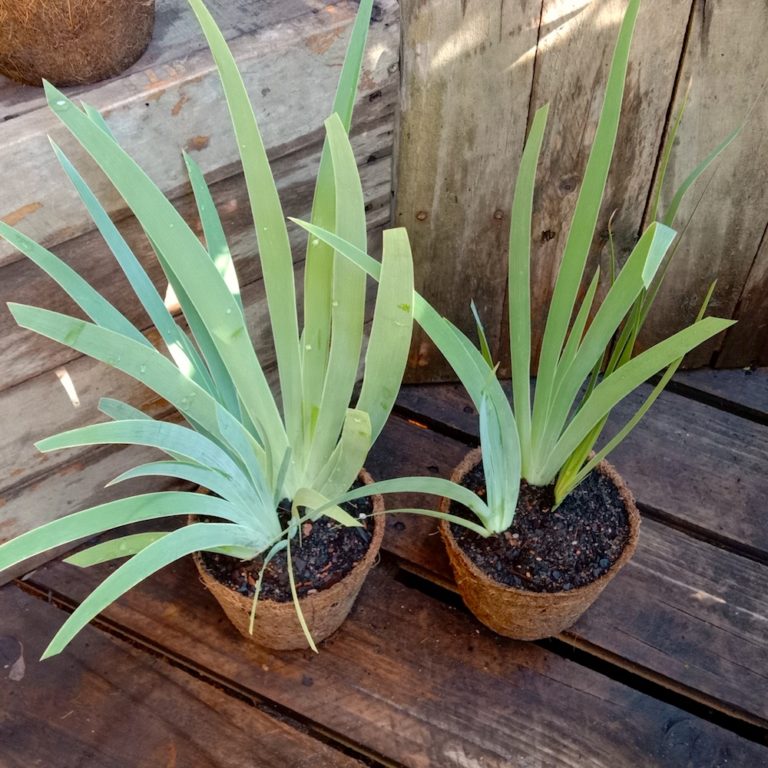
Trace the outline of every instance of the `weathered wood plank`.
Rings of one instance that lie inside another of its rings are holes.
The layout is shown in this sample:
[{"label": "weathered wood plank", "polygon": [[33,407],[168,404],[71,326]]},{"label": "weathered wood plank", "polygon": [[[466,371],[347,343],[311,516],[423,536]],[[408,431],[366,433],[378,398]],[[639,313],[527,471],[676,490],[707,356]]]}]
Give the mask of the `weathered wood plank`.
[{"label": "weathered wood plank", "polygon": [[[766,672],[764,660],[768,655],[768,568],[647,519],[642,524],[640,543],[634,559],[615,579],[579,622],[560,637],[567,641],[654,679],[664,677],[664,684],[697,698],[703,694],[722,708],[748,720],[768,724],[768,703],[765,698]],[[367,468],[378,477],[411,474],[447,476],[467,451],[467,445],[393,417],[370,455]],[[454,590],[452,574],[434,520],[416,516],[399,516],[388,519],[384,548],[406,561],[417,572]],[[438,501],[426,498],[410,500],[435,508]]]},{"label": "weathered wood plank", "polygon": [[92,628],[87,628],[65,655],[43,663],[37,661],[48,640],[66,614],[12,586],[0,590],[0,610],[4,619],[0,641],[0,738],[3,768],[26,768],[31,765],[47,765],[68,768],[90,765],[102,768],[134,768],[164,766],[193,766],[201,768],[241,768],[246,765],[280,768],[290,766],[351,768],[362,764],[289,724],[237,699],[155,657],[135,649]]},{"label": "weathered wood plank", "polygon": [[[502,0],[428,1],[408,0],[402,4],[402,77],[397,148],[395,224],[408,227],[414,253],[417,289],[468,332],[472,327],[468,301],[473,297],[486,322],[490,344],[497,350],[506,275],[505,252],[513,177],[524,142],[541,4],[541,0],[506,3]],[[452,373],[423,332],[415,331],[409,376],[413,381],[452,378]]]},{"label": "weathered wood plank", "polygon": [[[205,47],[197,24],[186,0],[156,0],[155,26],[149,46],[137,62],[118,76],[111,78],[110,82],[141,72],[155,71],[156,78],[173,73],[174,63]],[[306,14],[308,8],[318,12],[333,4],[319,0],[262,0],[256,5],[246,0],[207,0],[206,4],[216,19],[226,39],[256,32],[268,26]],[[0,123],[44,106],[45,102],[42,89],[23,85],[0,75]],[[93,90],[93,85],[67,88],[65,92],[71,97]]]},{"label": "weathered wood plank", "polygon": [[[341,630],[321,646],[321,652],[270,653],[250,645],[235,633],[211,598],[204,596],[187,560],[151,578],[104,614],[124,630],[163,648],[164,653],[211,670],[245,690],[262,696],[354,741],[386,759],[417,768],[481,765],[492,768],[546,760],[547,768],[594,768],[620,765],[677,766],[758,764],[768,756],[767,749],[533,645],[501,639],[480,628],[467,616],[393,580],[391,570],[384,562],[372,572],[349,619]],[[103,569],[79,570],[56,563],[34,574],[35,582],[79,601]]]},{"label": "weathered wood plank", "polygon": [[768,315],[765,298],[768,287],[768,228],[766,228],[762,242],[749,272],[748,278],[739,298],[735,313],[738,323],[728,330],[716,358],[716,365],[720,368],[751,365],[768,365]]},{"label": "weathered wood plank", "polygon": [[[765,468],[768,457],[768,427],[670,392],[665,392],[633,432],[608,458],[623,475],[639,502],[706,536],[729,543],[764,559],[768,554],[768,533],[754,512],[763,508],[768,486]],[[413,413],[438,420],[474,436],[477,432],[477,417],[467,397],[458,385],[435,385],[431,387],[406,387],[398,400]],[[618,405],[610,416],[606,434],[611,435],[632,416],[650,390],[646,384]]]},{"label": "weathered wood plank", "polygon": [[[96,231],[57,246],[55,251],[130,319],[145,329],[148,321],[139,303],[116,265],[114,258]],[[66,364],[77,358],[77,353],[18,327],[5,307],[0,314],[0,353],[4,374],[0,390],[19,384],[27,379]],[[254,232],[242,176],[238,175],[212,185],[212,191],[230,241],[241,285],[246,289],[261,277],[260,262],[254,255],[256,249]],[[368,226],[375,230],[387,221],[390,178],[390,161],[381,145],[382,134],[391,129],[391,120],[373,123],[356,142],[362,164],[360,170],[369,210]],[[28,259],[24,258],[0,268],[0,301],[39,304],[55,311],[79,314],[77,308],[59,287]],[[315,142],[310,150],[304,149],[275,164],[286,214],[308,217],[311,206],[315,166],[319,159],[321,144]],[[123,222],[122,231],[163,295],[165,290],[162,272],[138,223],[132,218]],[[306,241],[305,233],[297,227],[290,227],[291,240],[297,264],[303,260]],[[179,202],[181,210],[194,227],[198,226],[193,198],[186,194]],[[384,156],[369,163],[367,159],[377,150]]]},{"label": "weathered wood plank", "polygon": [[[187,51],[168,71],[156,72],[151,69],[97,86],[87,92],[89,100],[104,113],[117,139],[140,164],[146,167],[165,192],[173,196],[186,184],[180,147],[192,149],[205,172],[230,174],[237,159],[237,149],[225,113],[217,74],[207,51],[188,55]],[[305,14],[234,39],[231,44],[261,120],[265,145],[274,151],[319,128],[331,107],[339,67],[345,52],[347,34],[358,5],[347,1],[331,4],[322,14],[310,7]],[[48,110],[37,110],[0,125],[0,166],[7,170],[0,203],[0,218],[19,223],[26,234],[50,246],[92,229],[90,221],[60,172],[56,172],[47,139],[48,133],[76,158],[82,157],[66,130]],[[396,2],[384,0],[378,20],[372,25],[359,96],[361,105],[387,85],[397,69],[397,41]],[[110,184],[95,170],[87,175],[110,212],[120,216],[125,207]],[[19,258],[5,243],[0,246],[0,265]],[[212,103],[219,120],[211,122]]]},{"label": "weathered wood plank", "polygon": [[768,368],[755,369],[721,370],[701,369],[693,371],[678,372],[673,379],[674,386],[681,387],[684,394],[690,391],[695,398],[709,397],[713,404],[725,410],[729,410],[765,424],[768,420]]},{"label": "weathered wood plank", "polygon": [[[728,317],[733,316],[768,223],[768,142],[763,127],[768,119],[768,101],[763,94],[738,140],[727,150],[711,173],[716,173],[673,262],[648,327],[648,338],[655,338],[693,319],[710,282],[717,276],[718,284],[710,309],[712,314]],[[681,83],[693,80],[685,117],[680,129],[667,175],[669,195],[699,161],[742,121],[768,78],[768,61],[764,54],[764,41],[768,32],[768,6],[761,0],[746,0],[737,4],[721,2],[696,2],[689,41],[681,69]],[[732,334],[732,352],[723,356],[724,365],[747,364],[763,355],[765,305],[757,312],[756,296],[766,294],[765,267],[761,262],[755,265],[747,301],[738,313],[743,326]],[[714,350],[723,345],[723,336],[688,357],[691,366],[708,364]],[[679,220],[683,222],[691,215],[703,185],[681,207]],[[684,87],[677,96],[675,110],[683,97]]]}]

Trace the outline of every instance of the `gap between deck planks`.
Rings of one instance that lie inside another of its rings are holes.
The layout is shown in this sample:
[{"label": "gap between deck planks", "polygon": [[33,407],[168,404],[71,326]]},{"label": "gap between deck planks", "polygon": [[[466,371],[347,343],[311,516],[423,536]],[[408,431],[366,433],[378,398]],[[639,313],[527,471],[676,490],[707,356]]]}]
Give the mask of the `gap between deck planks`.
[{"label": "gap between deck planks", "polygon": [[[636,766],[753,766],[768,758],[766,748],[533,644],[510,641],[491,634],[465,614],[397,581],[397,564],[387,555],[370,576],[344,628],[322,645],[319,656],[308,652],[271,653],[241,640],[211,598],[202,592],[192,565],[185,560],[152,577],[105,612],[103,621],[138,644],[155,649],[222,686],[253,695],[381,757],[384,762],[416,768],[460,766],[502,767],[523,764],[545,768],[612,768]],[[31,576],[34,587],[65,595],[64,602],[79,602],[106,568],[96,567],[96,575],[55,562]],[[83,639],[73,641],[81,649]]]},{"label": "gap between deck planks", "polygon": [[5,768],[26,768],[32,764],[56,767],[95,766],[99,768],[156,768],[160,766],[193,766],[197,768],[240,768],[250,764],[265,768],[314,768],[320,764],[332,768],[361,768],[361,763],[313,737],[295,723],[238,698],[89,626],[77,647],[46,664],[37,661],[49,636],[61,624],[62,612],[10,585],[0,590],[0,615],[4,616],[0,639],[0,665],[3,679],[0,689],[0,764]]},{"label": "gap between deck planks", "polygon": [[[645,521],[639,553],[566,639],[600,656],[634,664],[649,677],[678,683],[696,699],[696,693],[705,693],[701,699],[754,722],[753,711],[764,713],[760,692],[766,687],[761,670],[766,651],[760,637],[750,637],[750,615],[759,623],[765,621],[765,569],[747,559],[730,557],[724,552],[653,521]],[[379,447],[385,458],[383,464],[372,454],[371,467],[396,475],[400,468],[392,465],[393,454],[402,455],[404,429],[422,440],[439,441],[441,448],[425,444],[411,446],[410,457],[418,456],[425,466],[413,461],[407,471],[446,474],[465,447],[436,433],[395,419],[385,432]],[[414,517],[405,523],[406,531],[399,530],[405,521],[390,521],[386,546],[409,561],[427,563],[425,568],[439,574],[442,551],[438,548],[432,554],[415,556],[406,552],[402,541],[437,544],[427,531],[419,538],[415,529],[425,521]],[[690,586],[658,570],[657,561],[674,570],[677,562],[687,562],[695,577]],[[47,586],[58,589],[60,583],[55,574],[46,580]],[[423,387],[406,393],[430,391]],[[699,599],[692,602],[690,596],[699,593]],[[455,417],[464,412],[462,408],[454,411]],[[438,455],[440,465],[430,463]],[[740,584],[734,582],[734,567]],[[726,594],[721,590],[731,580]]]}]

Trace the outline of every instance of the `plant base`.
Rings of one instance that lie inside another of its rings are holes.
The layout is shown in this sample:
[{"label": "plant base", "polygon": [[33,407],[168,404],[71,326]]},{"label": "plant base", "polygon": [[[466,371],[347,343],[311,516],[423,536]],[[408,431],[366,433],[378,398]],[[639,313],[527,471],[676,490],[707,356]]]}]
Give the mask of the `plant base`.
[{"label": "plant base", "polygon": [[[202,582],[219,603],[230,620],[243,637],[263,647],[275,650],[288,650],[303,649],[307,647],[307,641],[298,619],[293,601],[282,602],[259,598],[252,635],[249,628],[253,599],[233,590],[216,579],[207,568],[200,553],[195,553],[193,557]],[[370,545],[363,558],[339,581],[331,586],[300,598],[299,603],[311,635],[317,644],[335,632],[347,617],[366,577],[377,557],[385,529],[383,496],[376,495],[372,497],[373,503],[373,524]],[[364,469],[360,474],[360,478],[366,485],[374,481]]]},{"label": "plant base", "polygon": [[[636,548],[639,532],[640,517],[630,491],[614,468],[604,460],[596,469],[611,481],[616,488],[625,506],[629,525],[629,538],[619,557],[602,576],[589,583],[566,591],[548,592],[536,592],[503,584],[490,577],[472,561],[459,545],[448,523],[441,521],[440,531],[447,550],[457,586],[466,605],[481,622],[498,634],[521,640],[537,640],[556,635],[573,624],[598,596],[609,582],[632,556]],[[468,454],[452,475],[452,481],[459,483],[481,460],[481,450],[477,449]],[[449,512],[450,500],[442,499],[441,511]]]},{"label": "plant base", "polygon": [[154,0],[24,0],[0,0],[0,73],[25,84],[40,86],[44,78],[58,86],[65,86],[92,83],[118,74],[134,63],[144,52],[151,38],[155,12]]}]

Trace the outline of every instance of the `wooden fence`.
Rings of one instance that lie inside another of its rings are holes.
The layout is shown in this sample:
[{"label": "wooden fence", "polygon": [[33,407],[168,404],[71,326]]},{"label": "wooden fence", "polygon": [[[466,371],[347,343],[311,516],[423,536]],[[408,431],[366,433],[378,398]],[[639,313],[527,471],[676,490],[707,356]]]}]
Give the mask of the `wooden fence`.
[{"label": "wooden fence", "polygon": [[[397,138],[395,222],[409,229],[416,259],[419,289],[467,332],[473,329],[468,300],[473,297],[484,317],[493,350],[506,364],[508,341],[504,309],[506,294],[506,246],[511,192],[528,125],[535,109],[548,102],[551,106],[534,207],[532,271],[535,346],[543,330],[543,320],[596,124],[609,63],[626,0],[402,0],[401,114]],[[725,135],[742,122],[752,103],[756,105],[740,136],[690,194],[676,222],[686,222],[698,207],[676,255],[643,342],[670,334],[692,319],[711,280],[719,279],[710,312],[740,320],[731,331],[688,357],[687,364],[729,367],[768,363],[768,246],[765,235],[768,217],[768,94],[758,95],[768,76],[768,4],[761,0],[645,0],[640,13],[632,48],[619,138],[594,245],[592,265],[606,259],[607,221],[615,209],[614,232],[620,258],[628,253],[646,221],[648,204],[671,121],[690,83],[689,101],[670,164],[667,189],[674,189]],[[419,382],[451,377],[451,372],[422,333],[414,341],[411,378]]]}]

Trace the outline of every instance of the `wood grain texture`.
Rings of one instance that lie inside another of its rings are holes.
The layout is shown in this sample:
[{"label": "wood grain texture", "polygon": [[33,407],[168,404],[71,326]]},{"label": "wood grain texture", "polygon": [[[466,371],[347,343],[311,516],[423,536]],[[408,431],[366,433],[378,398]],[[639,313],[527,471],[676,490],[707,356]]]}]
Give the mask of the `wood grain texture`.
[{"label": "wood grain texture", "polygon": [[768,368],[755,369],[719,370],[702,369],[694,371],[678,372],[673,379],[674,385],[682,387],[684,392],[696,398],[710,397],[711,401],[726,410],[730,410],[762,423],[768,423]]},{"label": "wood grain texture", "polygon": [[[485,321],[492,349],[497,350],[506,277],[506,249],[513,180],[524,142],[540,12],[541,0],[506,3],[500,0],[432,0],[428,2],[405,0],[402,4],[402,73],[396,161],[395,225],[407,227],[413,247],[417,290],[467,332],[474,328],[469,308],[470,299],[474,299]],[[422,331],[415,331],[408,377],[413,381],[453,378],[450,370]]]},{"label": "wood grain texture", "polygon": [[[744,365],[761,359],[765,351],[766,292],[766,250],[755,260],[768,223],[768,139],[763,128],[768,118],[768,100],[759,91],[768,78],[768,61],[764,54],[764,41],[768,32],[768,6],[761,0],[745,0],[739,3],[696,1],[690,34],[680,76],[682,85],[692,79],[689,101],[667,174],[669,196],[688,174],[731,130],[742,123],[752,103],[758,101],[741,135],[707,175],[715,175],[678,250],[648,326],[646,340],[659,337],[693,319],[711,280],[719,279],[710,312],[724,317],[739,316],[741,328],[700,347],[687,361],[692,366],[708,364],[714,351],[723,345],[722,365]],[[680,210],[679,221],[685,223],[706,186],[706,179],[702,179]],[[746,283],[748,288],[739,311],[736,307]],[[673,108],[678,109],[685,88],[680,89]]]},{"label": "wood grain texture", "polygon": [[[116,138],[166,193],[175,196],[186,183],[180,148],[188,147],[207,174],[230,175],[238,161],[237,148],[225,113],[218,76],[208,51],[190,54],[182,48],[171,66],[143,71],[96,86],[87,93],[88,101],[103,112]],[[287,18],[229,41],[253,100],[268,151],[274,151],[321,127],[330,109],[349,30],[358,6],[352,2],[338,2],[319,9],[310,7],[300,16]],[[49,246],[93,229],[89,218],[54,161],[48,142],[49,134],[78,160],[84,155],[49,109],[39,109],[0,124],[0,166],[7,170],[0,201],[0,219],[18,218],[20,212],[26,214],[17,222],[24,233]],[[372,24],[358,99],[362,104],[386,85],[397,68],[397,41],[396,2],[388,0],[381,4],[380,18]],[[119,216],[126,210],[123,202],[96,168],[84,174],[102,198],[108,212]],[[0,244],[0,266],[19,257],[6,243]]]},{"label": "wood grain texture", "polygon": [[267,768],[314,768],[320,765],[332,768],[352,768],[361,764],[295,727],[231,696],[157,658],[141,652],[90,627],[69,647],[69,653],[42,664],[38,659],[48,639],[67,614],[10,586],[0,590],[0,608],[3,618],[0,640],[0,738],[3,768],[26,768],[32,764],[72,768],[88,765],[100,768],[157,768],[161,766],[194,766],[198,768],[241,768],[247,764]]},{"label": "wood grain texture", "polygon": [[[760,558],[768,558],[768,534],[756,511],[763,508],[768,489],[765,467],[768,460],[768,427],[667,391],[660,397],[631,434],[608,458],[622,474],[639,503],[653,509],[693,531],[750,551]],[[408,387],[403,390],[398,402],[407,407],[414,419],[427,418],[448,424],[472,436],[477,437],[477,415],[463,390],[458,385],[434,385],[430,387]],[[645,384],[613,410],[604,434],[610,436],[632,416],[651,389]]]},{"label": "wood grain texture", "polygon": [[[766,302],[766,294],[768,290],[768,228],[767,226],[761,243],[738,301],[734,314],[738,321],[736,325],[728,330],[716,357],[716,365],[720,368],[725,368],[750,365],[768,365],[768,306]],[[759,216],[756,222],[750,222],[751,225],[759,225]]]},{"label": "wood grain texture", "polygon": [[[118,76],[109,80],[114,81],[141,72],[152,70],[159,76],[173,68],[175,62],[203,49],[205,45],[198,25],[185,0],[156,0],[155,26],[149,46],[138,61]],[[319,0],[261,0],[256,6],[248,0],[207,0],[206,5],[215,17],[226,39],[257,32],[270,25],[306,14],[308,10],[320,11],[333,4]],[[0,121],[4,122],[41,107],[46,103],[41,89],[22,85],[0,75]],[[90,91],[91,86],[75,86],[64,91],[71,97]]]},{"label": "wood grain texture", "polygon": [[[764,694],[767,670],[764,663],[768,650],[765,628],[768,621],[768,567],[717,548],[649,519],[643,520],[637,554],[575,625],[560,637],[566,641],[652,678],[696,696],[705,695],[728,711],[735,712],[748,720],[768,724],[768,706]],[[407,474],[448,476],[469,449],[466,444],[393,417],[369,457],[368,466],[378,476]],[[407,562],[407,567],[454,590],[452,573],[434,520],[428,518],[402,515],[388,518],[384,548]],[[397,498],[387,504],[402,506],[406,502],[437,508],[435,498]]]},{"label": "wood grain texture", "polygon": [[[320,652],[264,652],[238,636],[210,597],[203,594],[187,560],[144,582],[105,613],[106,618],[185,663],[213,670],[225,681],[236,681],[240,689],[272,701],[394,763],[412,768],[483,766],[489,768],[527,765],[545,768],[600,768],[641,765],[650,767],[757,765],[768,755],[766,749],[536,646],[491,636],[467,615],[397,582],[385,561],[372,571],[350,616],[340,631],[320,646]],[[34,580],[79,601],[104,571],[98,568],[84,571],[54,563],[35,574]]]}]

